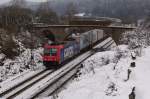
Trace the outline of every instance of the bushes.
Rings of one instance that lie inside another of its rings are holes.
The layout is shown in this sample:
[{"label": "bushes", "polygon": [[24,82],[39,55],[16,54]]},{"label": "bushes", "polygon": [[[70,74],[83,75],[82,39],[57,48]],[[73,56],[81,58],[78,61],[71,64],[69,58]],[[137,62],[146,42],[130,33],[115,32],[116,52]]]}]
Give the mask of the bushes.
[{"label": "bushes", "polygon": [[29,32],[22,32],[17,35],[14,33],[10,33],[2,29],[0,29],[0,53],[4,53],[6,56],[7,57],[11,59],[14,58],[14,57],[19,55],[20,52],[21,54],[24,50],[24,48],[35,49],[42,46],[42,42],[44,42],[44,38],[45,40],[44,36],[42,37],[38,35],[34,34],[30,35],[32,34]]},{"label": "bushes", "polygon": [[6,32],[6,31],[1,29],[0,32],[0,44],[1,48],[0,49],[0,53],[3,53],[7,56],[5,57],[11,58],[15,58],[13,57],[19,55],[19,51],[18,47],[19,47],[15,42],[13,39],[13,34],[10,34]]},{"label": "bushes", "polygon": [[145,47],[150,45],[150,31],[149,33],[150,27],[150,20],[144,19],[145,20],[141,21],[141,24],[137,27],[138,28],[133,31],[128,31],[123,33],[121,38],[120,39],[121,44],[127,44],[129,45],[129,49],[133,49]]},{"label": "bushes", "polygon": [[19,46],[14,42],[12,38],[11,37],[8,41],[4,41],[2,47],[1,52],[2,50],[2,54],[3,52],[6,56],[7,57],[13,59],[11,58],[15,58],[13,57],[19,55],[19,51],[18,48]]}]

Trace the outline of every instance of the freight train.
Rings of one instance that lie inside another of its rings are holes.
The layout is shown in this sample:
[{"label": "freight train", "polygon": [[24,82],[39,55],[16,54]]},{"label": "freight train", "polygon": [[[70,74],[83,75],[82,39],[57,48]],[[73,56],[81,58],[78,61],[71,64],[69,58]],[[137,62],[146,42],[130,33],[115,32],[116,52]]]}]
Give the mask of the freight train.
[{"label": "freight train", "polygon": [[96,29],[83,33],[80,33],[72,34],[67,38],[68,39],[62,42],[55,42],[51,44],[47,43],[46,45],[45,43],[44,49],[43,64],[48,68],[57,68],[62,64],[66,62],[72,58],[78,55],[87,50],[95,44],[100,40],[104,38],[105,36],[106,38],[106,34],[102,31],[104,30]]}]

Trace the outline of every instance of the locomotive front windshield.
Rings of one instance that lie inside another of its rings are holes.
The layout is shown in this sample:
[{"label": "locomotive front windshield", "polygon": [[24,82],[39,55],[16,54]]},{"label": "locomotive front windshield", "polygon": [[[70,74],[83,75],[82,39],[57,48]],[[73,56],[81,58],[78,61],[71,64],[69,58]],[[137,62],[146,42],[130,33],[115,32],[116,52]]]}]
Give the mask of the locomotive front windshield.
[{"label": "locomotive front windshield", "polygon": [[55,48],[51,48],[50,51],[50,56],[56,56],[57,54],[57,49]]},{"label": "locomotive front windshield", "polygon": [[57,54],[57,49],[55,48],[49,48],[51,49],[45,48],[44,51],[44,55],[52,56],[56,56]]}]

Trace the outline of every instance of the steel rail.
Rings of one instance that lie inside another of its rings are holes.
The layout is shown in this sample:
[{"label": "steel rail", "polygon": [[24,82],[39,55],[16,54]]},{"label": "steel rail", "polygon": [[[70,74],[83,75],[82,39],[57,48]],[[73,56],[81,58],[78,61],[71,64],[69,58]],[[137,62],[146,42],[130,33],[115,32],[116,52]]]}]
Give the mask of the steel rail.
[{"label": "steel rail", "polygon": [[[37,73],[28,78],[23,80],[17,84],[11,87],[10,87],[7,89],[3,91],[1,91],[0,96],[0,97],[9,98],[10,97],[21,90],[22,89],[18,89],[21,87],[26,84],[27,85],[23,87],[26,87],[28,85],[25,83],[30,82],[31,85],[31,81],[41,75],[45,73],[46,71],[47,70],[42,70],[40,71]],[[12,83],[13,83],[13,82],[12,81]]]}]

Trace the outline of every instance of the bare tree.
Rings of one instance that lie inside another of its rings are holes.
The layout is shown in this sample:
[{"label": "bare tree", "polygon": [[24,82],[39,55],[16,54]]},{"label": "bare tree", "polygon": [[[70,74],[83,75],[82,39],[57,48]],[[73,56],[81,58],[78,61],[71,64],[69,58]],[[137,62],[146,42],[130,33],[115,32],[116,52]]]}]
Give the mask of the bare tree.
[{"label": "bare tree", "polygon": [[18,32],[22,26],[26,26],[25,25],[30,23],[32,19],[32,11],[29,9],[22,7],[25,6],[26,2],[25,4],[25,0],[11,0],[10,5],[6,7],[2,8],[1,15],[1,22],[0,20],[1,27],[9,31],[10,32]]},{"label": "bare tree", "polygon": [[72,2],[70,2],[67,6],[66,8],[66,12],[65,13],[68,19],[69,19],[73,18],[76,13],[78,13],[78,11],[76,5]]},{"label": "bare tree", "polygon": [[47,2],[41,3],[37,11],[36,16],[38,20],[38,22],[49,24],[58,24],[58,19],[59,19],[56,13],[57,12],[55,12],[50,8],[48,0]]},{"label": "bare tree", "polygon": [[10,2],[10,6],[21,7],[25,7],[26,5],[26,0],[11,0]]}]

